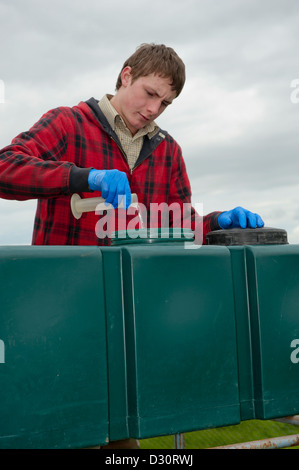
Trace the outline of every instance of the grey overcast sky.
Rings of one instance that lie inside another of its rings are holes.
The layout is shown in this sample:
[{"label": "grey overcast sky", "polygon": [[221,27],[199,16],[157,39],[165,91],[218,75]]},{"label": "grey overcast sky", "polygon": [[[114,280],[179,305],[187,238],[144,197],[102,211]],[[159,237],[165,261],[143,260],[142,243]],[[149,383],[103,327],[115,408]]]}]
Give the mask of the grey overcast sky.
[{"label": "grey overcast sky", "polygon": [[[299,105],[299,0],[138,0],[112,0],[108,1],[94,0],[0,0],[0,149],[19,133],[28,129],[48,110],[61,105],[72,106],[93,96],[99,99],[106,93],[114,94],[116,78],[124,61],[143,42],[163,43],[174,48],[186,64],[187,82],[182,93],[158,120],[159,125],[171,134],[181,146],[192,186],[192,203],[203,203],[204,214],[214,210],[227,210],[239,205],[261,214],[267,226],[287,229],[290,243],[299,243],[299,142],[298,127]],[[22,202],[0,199],[0,244],[30,244],[36,204],[34,200]]]}]

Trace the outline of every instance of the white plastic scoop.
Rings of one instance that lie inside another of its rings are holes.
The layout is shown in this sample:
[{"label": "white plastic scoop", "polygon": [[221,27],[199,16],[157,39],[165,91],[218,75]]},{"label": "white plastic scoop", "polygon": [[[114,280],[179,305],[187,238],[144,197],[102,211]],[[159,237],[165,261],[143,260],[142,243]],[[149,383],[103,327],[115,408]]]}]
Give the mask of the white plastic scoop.
[{"label": "white plastic scoop", "polygon": [[[105,199],[101,197],[91,198],[81,198],[79,194],[74,193],[71,198],[70,204],[73,216],[77,219],[81,217],[83,212],[94,212],[96,211],[114,209],[114,207],[110,204],[105,206]],[[138,210],[138,199],[137,194],[131,194],[131,203],[129,207],[134,207]],[[118,208],[124,208],[123,199]]]}]

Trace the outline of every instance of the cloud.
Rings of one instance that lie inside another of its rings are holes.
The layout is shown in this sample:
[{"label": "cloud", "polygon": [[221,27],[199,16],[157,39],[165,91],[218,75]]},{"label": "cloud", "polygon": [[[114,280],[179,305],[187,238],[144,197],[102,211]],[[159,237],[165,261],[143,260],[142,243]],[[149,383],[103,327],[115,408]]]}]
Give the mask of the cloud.
[{"label": "cloud", "polygon": [[[27,129],[49,109],[62,105],[72,106],[92,96],[100,99],[106,92],[114,93],[116,78],[125,59],[143,42],[160,42],[174,47],[186,64],[187,82],[181,95],[158,120],[161,127],[169,131],[182,147],[193,191],[194,201],[204,201],[205,211],[230,209],[233,205],[242,205],[262,214],[268,225],[287,229],[293,241],[299,243],[298,216],[298,178],[299,170],[298,147],[298,121],[299,103],[291,102],[292,83],[299,78],[297,61],[299,9],[297,0],[224,0],[169,0],[146,2],[112,0],[108,2],[69,0],[54,0],[50,3],[40,0],[1,0],[0,14],[3,19],[0,32],[1,50],[0,82],[5,85],[5,102],[0,104],[0,147],[5,146],[18,133]],[[0,200],[1,221],[0,244],[30,242],[36,202],[28,201],[24,203]]]},{"label": "cloud", "polygon": [[202,146],[206,147],[210,147],[226,145],[239,139],[246,138],[251,126],[254,126],[261,122],[266,115],[266,104],[263,99],[254,88],[228,89],[213,77],[200,78],[192,77],[188,82],[184,91],[184,98],[176,108],[174,115],[166,117],[170,125],[177,125],[177,127],[184,127],[184,136],[187,143],[188,147]]},{"label": "cloud", "polygon": [[34,216],[36,208],[36,201],[34,200],[20,202],[18,201],[7,201],[0,198],[0,212],[1,216],[0,235],[0,245],[7,245],[14,244],[16,245],[31,244],[33,228]]}]

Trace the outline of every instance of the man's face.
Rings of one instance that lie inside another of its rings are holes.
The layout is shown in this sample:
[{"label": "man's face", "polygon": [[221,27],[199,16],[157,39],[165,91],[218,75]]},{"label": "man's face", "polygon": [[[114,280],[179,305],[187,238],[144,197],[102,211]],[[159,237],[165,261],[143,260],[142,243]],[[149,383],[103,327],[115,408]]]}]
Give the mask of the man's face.
[{"label": "man's face", "polygon": [[122,85],[117,94],[112,98],[111,103],[123,118],[127,126],[133,135],[139,130],[157,118],[172,102],[176,96],[176,92],[172,90],[170,78],[163,78],[157,75],[153,74],[139,78],[132,83],[131,67],[126,67],[122,73]]}]

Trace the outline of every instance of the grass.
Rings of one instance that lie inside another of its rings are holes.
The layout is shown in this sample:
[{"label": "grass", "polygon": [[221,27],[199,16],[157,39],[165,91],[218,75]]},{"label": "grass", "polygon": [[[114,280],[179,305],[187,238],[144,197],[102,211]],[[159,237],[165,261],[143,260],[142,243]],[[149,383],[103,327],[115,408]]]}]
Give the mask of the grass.
[{"label": "grass", "polygon": [[[271,421],[249,420],[251,421],[244,421],[237,425],[211,429],[187,433],[185,433],[185,449],[201,449],[237,443],[283,436],[295,434],[299,434],[299,426]],[[174,449],[174,435],[170,436],[164,436],[141,440],[140,445],[142,449]],[[298,449],[298,446],[291,449]]]}]

